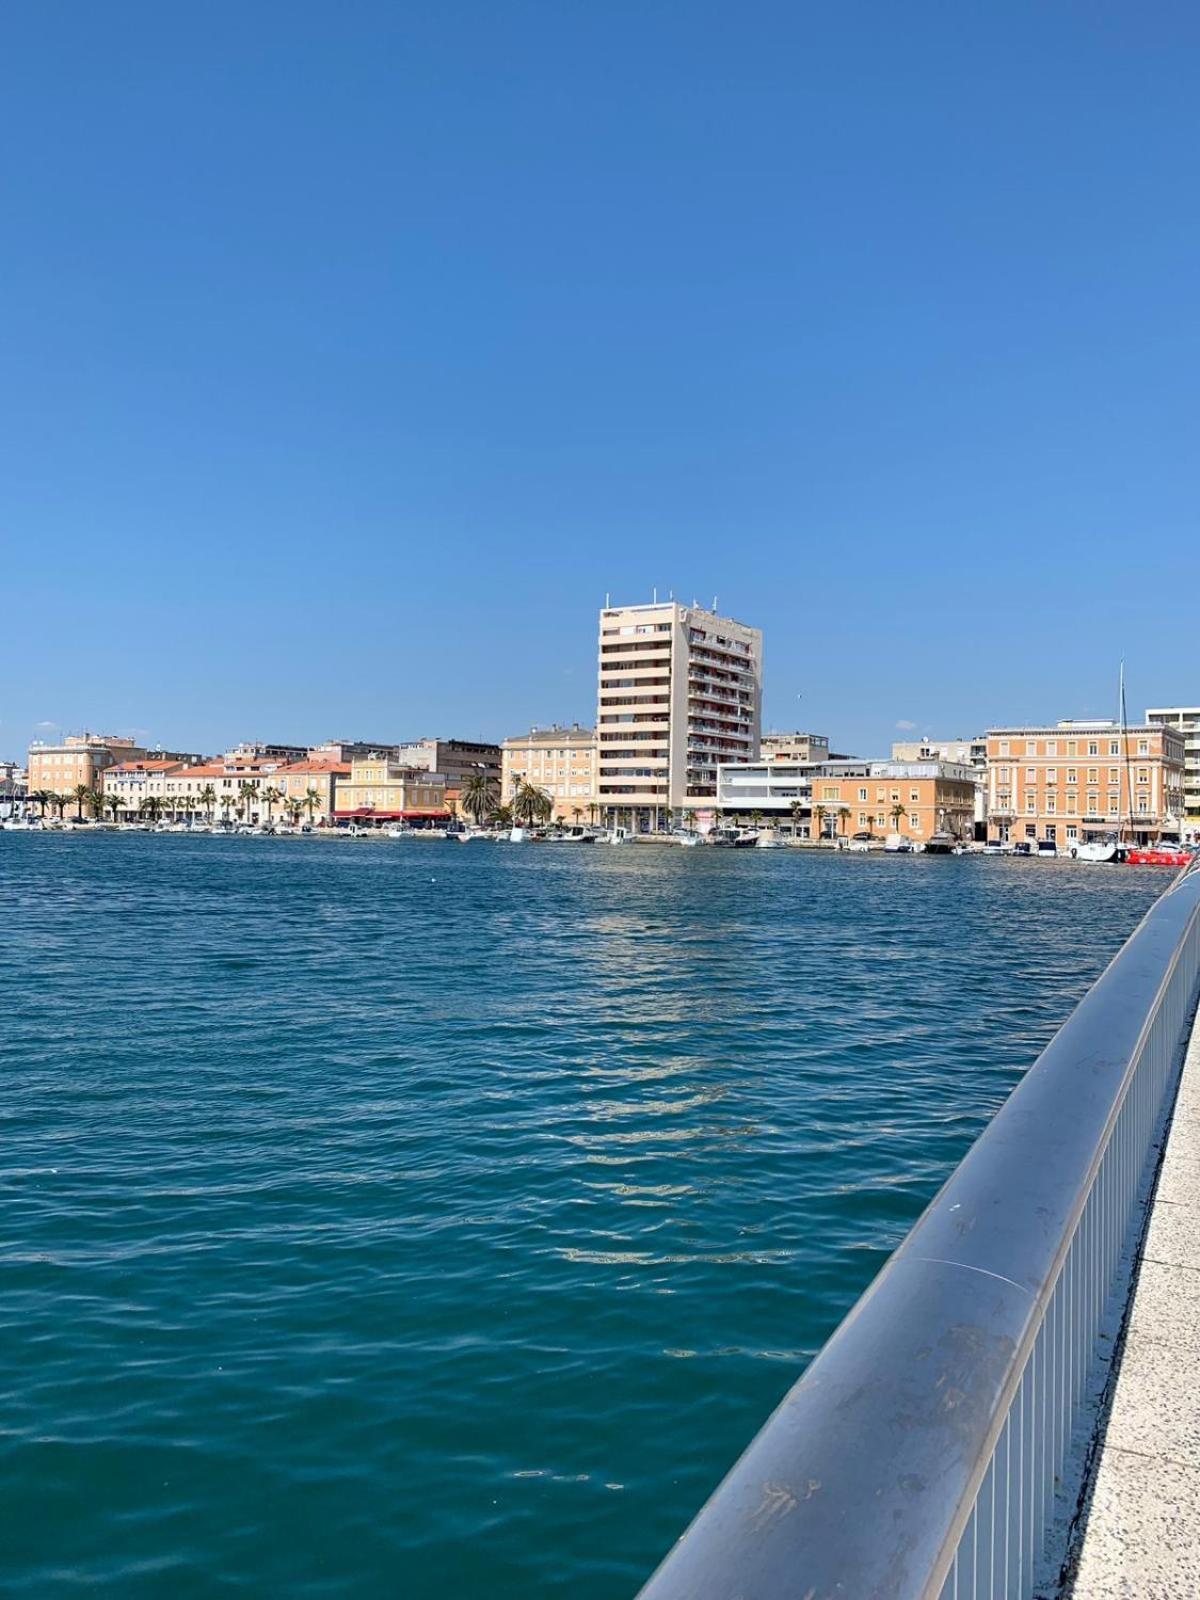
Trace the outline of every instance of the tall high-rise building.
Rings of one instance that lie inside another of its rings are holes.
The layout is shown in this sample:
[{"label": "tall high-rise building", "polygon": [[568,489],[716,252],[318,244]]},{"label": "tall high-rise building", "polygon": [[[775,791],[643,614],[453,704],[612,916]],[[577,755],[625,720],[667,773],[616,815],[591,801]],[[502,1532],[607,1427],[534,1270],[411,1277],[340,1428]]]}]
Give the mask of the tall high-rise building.
[{"label": "tall high-rise building", "polygon": [[1200,837],[1200,706],[1148,709],[1145,720],[1149,725],[1170,727],[1182,734],[1184,746],[1183,811],[1182,822],[1185,836],[1194,839]]},{"label": "tall high-rise building", "polygon": [[604,608],[599,618],[599,678],[597,724],[597,801],[603,820],[642,831],[657,829],[679,813],[714,805],[718,764],[756,759],[759,753],[762,689],[762,631],[704,609],[671,602]]}]

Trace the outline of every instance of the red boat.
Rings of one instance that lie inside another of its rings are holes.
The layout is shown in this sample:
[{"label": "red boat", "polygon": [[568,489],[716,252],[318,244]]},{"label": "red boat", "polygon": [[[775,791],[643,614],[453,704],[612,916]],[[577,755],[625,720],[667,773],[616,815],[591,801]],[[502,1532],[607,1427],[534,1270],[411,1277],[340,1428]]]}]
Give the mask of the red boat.
[{"label": "red boat", "polygon": [[1189,865],[1193,859],[1193,852],[1172,846],[1161,846],[1130,849],[1127,855],[1127,864],[1173,867],[1177,868]]}]

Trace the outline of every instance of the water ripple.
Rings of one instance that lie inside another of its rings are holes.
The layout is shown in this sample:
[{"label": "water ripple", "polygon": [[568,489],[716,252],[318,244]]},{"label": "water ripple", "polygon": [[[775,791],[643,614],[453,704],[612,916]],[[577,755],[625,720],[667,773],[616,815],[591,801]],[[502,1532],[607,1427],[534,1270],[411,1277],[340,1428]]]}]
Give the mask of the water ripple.
[{"label": "water ripple", "polygon": [[11,915],[0,958],[5,1004],[0,1332],[0,1593],[39,1597],[89,1588],[126,1596],[469,1597],[628,1597],[880,1265],[1165,881],[1151,873],[986,859],[898,860],[799,853],[499,850],[417,844],[0,834],[0,876]]}]

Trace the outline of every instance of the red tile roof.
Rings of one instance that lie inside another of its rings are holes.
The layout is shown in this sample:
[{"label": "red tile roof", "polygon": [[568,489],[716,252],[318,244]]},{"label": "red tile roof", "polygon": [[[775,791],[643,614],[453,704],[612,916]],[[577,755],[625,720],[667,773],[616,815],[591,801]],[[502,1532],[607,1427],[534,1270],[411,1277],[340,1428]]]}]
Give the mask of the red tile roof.
[{"label": "red tile roof", "polygon": [[118,776],[124,774],[163,772],[183,767],[182,763],[173,760],[159,759],[151,759],[143,761],[122,763],[106,769],[106,775]]}]

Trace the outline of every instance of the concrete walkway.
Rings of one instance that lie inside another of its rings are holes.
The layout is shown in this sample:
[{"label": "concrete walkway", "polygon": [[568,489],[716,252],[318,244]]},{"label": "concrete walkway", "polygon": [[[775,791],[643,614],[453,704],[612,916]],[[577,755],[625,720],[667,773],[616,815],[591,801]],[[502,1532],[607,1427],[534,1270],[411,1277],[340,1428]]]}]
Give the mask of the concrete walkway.
[{"label": "concrete walkway", "polygon": [[1107,1422],[1071,1600],[1197,1600],[1200,1595],[1200,1020],[1192,1034],[1148,1230],[1110,1416]]}]

